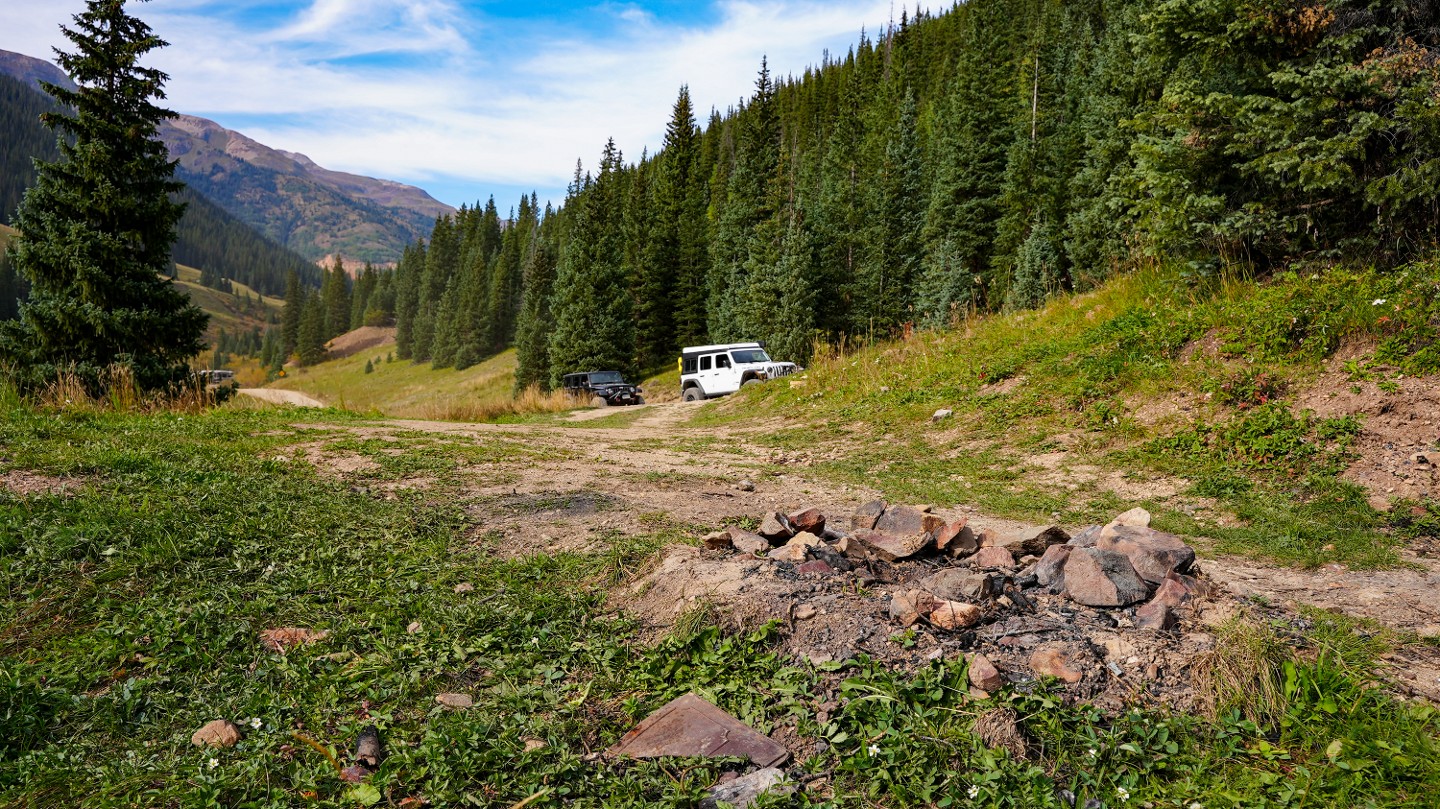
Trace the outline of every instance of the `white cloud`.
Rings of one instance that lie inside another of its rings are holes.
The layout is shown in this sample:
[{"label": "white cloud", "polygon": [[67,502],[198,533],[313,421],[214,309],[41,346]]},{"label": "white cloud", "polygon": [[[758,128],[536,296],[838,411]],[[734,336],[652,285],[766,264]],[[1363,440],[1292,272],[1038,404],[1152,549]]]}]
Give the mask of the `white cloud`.
[{"label": "white cloud", "polygon": [[[675,26],[635,2],[594,5],[576,12],[585,20],[609,18],[606,30],[587,30],[574,21],[556,20],[552,25],[493,23],[452,0],[315,0],[285,16],[274,16],[275,5],[261,0],[156,0],[130,7],[173,46],[155,53],[152,62],[170,74],[169,107],[216,120],[277,148],[304,153],[328,168],[409,181],[440,177],[473,183],[473,191],[451,203],[485,197],[489,185],[532,186],[552,195],[569,182],[577,156],[593,166],[607,137],[613,136],[630,160],[659,146],[678,88],[688,83],[702,126],[712,105],[722,111],[750,94],[763,55],[776,76],[799,73],[819,61],[825,48],[842,55],[864,26],[874,32],[891,17],[891,0],[775,1],[723,0],[715,5],[712,23],[702,26]],[[0,47],[43,57],[59,39],[55,26],[84,5],[76,0],[5,0],[0,11]],[[261,11],[271,15],[261,28],[254,22]]]}]

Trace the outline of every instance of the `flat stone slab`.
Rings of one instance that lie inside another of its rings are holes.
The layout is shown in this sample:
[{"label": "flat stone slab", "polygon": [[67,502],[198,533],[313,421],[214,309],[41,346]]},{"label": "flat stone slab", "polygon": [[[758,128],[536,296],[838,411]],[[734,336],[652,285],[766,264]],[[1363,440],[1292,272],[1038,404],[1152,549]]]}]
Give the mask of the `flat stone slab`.
[{"label": "flat stone slab", "polygon": [[786,760],[789,754],[783,746],[756,731],[692,692],[684,695],[659,708],[605,752],[607,757],[657,758],[662,757],[747,757],[758,767],[772,767]]}]

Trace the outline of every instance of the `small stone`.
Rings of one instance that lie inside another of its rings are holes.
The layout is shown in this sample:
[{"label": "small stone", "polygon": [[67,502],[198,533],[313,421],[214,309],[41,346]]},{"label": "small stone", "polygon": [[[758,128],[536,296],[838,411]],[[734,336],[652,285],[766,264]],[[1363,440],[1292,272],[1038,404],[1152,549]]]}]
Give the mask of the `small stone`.
[{"label": "small stone", "polygon": [[887,508],[887,504],[882,500],[875,500],[860,506],[851,517],[851,529],[874,529],[877,521]]},{"label": "small stone", "polygon": [[825,515],[816,508],[810,507],[788,515],[789,524],[795,532],[807,532],[817,535],[822,535],[827,521]]},{"label": "small stone", "polygon": [[913,506],[894,506],[889,508],[875,521],[874,530],[897,535],[909,535],[922,534],[926,532],[925,513]]},{"label": "small stone", "polygon": [[1169,606],[1159,601],[1152,601],[1136,610],[1134,620],[1136,628],[1144,630],[1165,631],[1173,628],[1176,623],[1176,618]]},{"label": "small stone", "polygon": [[766,554],[766,558],[776,561],[789,562],[797,565],[802,564],[807,560],[806,545],[787,544],[771,550]]},{"label": "small stone", "polygon": [[228,720],[218,719],[207,723],[195,732],[192,736],[191,741],[193,745],[202,747],[231,748],[240,741],[241,735],[238,726]]},{"label": "small stone", "polygon": [[756,484],[752,481],[748,479],[743,479],[737,483],[735,488],[740,491],[745,492],[754,492],[756,488]]},{"label": "small stone", "polygon": [[923,615],[928,614],[936,605],[937,600],[930,594],[920,590],[911,590],[902,593],[898,592],[892,595],[889,610],[890,617],[905,627],[913,626]]},{"label": "small stone", "polygon": [[833,567],[825,561],[818,559],[812,559],[796,566],[796,573],[805,574],[831,575],[836,571]]},{"label": "small stone", "polygon": [[983,612],[979,607],[966,603],[946,600],[934,607],[927,617],[931,624],[940,629],[951,630],[972,626],[980,621],[983,616]]},{"label": "small stone", "polygon": [[1015,566],[1015,560],[1011,551],[1004,547],[992,546],[980,548],[970,559],[971,565],[978,568],[1008,568]]},{"label": "small stone", "polygon": [[730,535],[727,531],[718,531],[705,535],[702,540],[706,548],[714,550],[730,549],[734,547],[733,541]]},{"label": "small stone", "polygon": [[763,795],[785,795],[793,791],[793,787],[786,784],[783,771],[777,768],[766,768],[744,776],[739,777],[714,787],[700,803],[701,809],[715,809],[722,804],[738,809],[748,809]]},{"label": "small stone", "polygon": [[881,560],[892,562],[908,558],[917,554],[929,545],[931,538],[928,534],[918,533],[903,535],[876,530],[858,529],[853,538],[865,546]]},{"label": "small stone", "polygon": [[735,526],[726,527],[726,532],[730,537],[732,545],[736,550],[746,554],[752,555],[766,551],[771,547],[769,541],[757,534]]},{"label": "small stone", "polygon": [[796,620],[807,620],[814,617],[817,613],[817,609],[813,605],[807,604],[796,607],[793,614]]},{"label": "small stone", "polygon": [[920,584],[923,589],[943,599],[958,601],[977,602],[992,599],[1003,592],[1004,577],[998,575],[981,573],[962,568],[948,568],[941,570],[922,580]]},{"label": "small stone", "polygon": [[422,632],[423,627],[420,621],[413,621],[407,626],[406,630],[407,634],[413,635]]},{"label": "small stone", "polygon": [[966,518],[946,524],[933,532],[936,551],[953,555],[961,551],[971,552],[977,549],[978,545],[976,538],[972,530],[968,527]]},{"label": "small stone", "polygon": [[1064,567],[1071,553],[1071,546],[1065,545],[1055,545],[1048,548],[1035,567],[1034,574],[1038,583],[1042,586],[1051,588],[1054,593],[1063,589],[1064,575]]},{"label": "small stone", "polygon": [[996,536],[989,538],[992,545],[1006,548],[1016,556],[1031,554],[1039,557],[1051,546],[1067,542],[1070,537],[1063,529],[1053,526],[1033,528],[1013,536]]},{"label": "small stone", "polygon": [[548,746],[544,741],[533,738],[526,738],[524,741],[524,753],[531,753],[545,748]]},{"label": "small stone", "polygon": [[468,582],[463,582],[456,585],[453,589],[455,593],[460,594],[466,593],[474,591],[475,588],[473,584]]},{"label": "small stone", "polygon": [[467,709],[473,707],[473,699],[470,695],[461,693],[441,693],[436,695],[435,699],[436,703],[448,708],[455,709]]},{"label": "small stone", "polygon": [[1151,514],[1143,508],[1137,507],[1129,510],[1119,515],[1112,520],[1110,524],[1115,525],[1142,528],[1148,528],[1151,521]]},{"label": "small stone", "polygon": [[1030,667],[1037,675],[1054,677],[1071,684],[1079,682],[1083,677],[1083,673],[1072,668],[1067,660],[1063,651],[1055,648],[1045,648],[1036,651],[1029,660]]},{"label": "small stone", "polygon": [[1173,610],[1191,599],[1192,595],[1191,588],[1184,583],[1184,578],[1177,574],[1172,573],[1164,580],[1156,591],[1151,603],[1159,603]]},{"label": "small stone", "polygon": [[984,654],[974,653],[966,656],[969,662],[968,669],[968,677],[972,686],[987,692],[998,690],[1005,685],[1005,679],[991,661]]},{"label": "small stone", "polygon": [[770,512],[763,520],[758,530],[758,534],[773,542],[787,540],[796,533],[789,525],[786,516],[778,512]]},{"label": "small stone", "polygon": [[936,422],[949,418],[953,415],[953,411],[950,409],[942,409],[937,410],[932,414],[931,421]]},{"label": "small stone", "polygon": [[1100,534],[1103,530],[1103,526],[1093,525],[1083,529],[1075,534],[1071,538],[1067,543],[1070,547],[1095,547],[1099,539]]}]

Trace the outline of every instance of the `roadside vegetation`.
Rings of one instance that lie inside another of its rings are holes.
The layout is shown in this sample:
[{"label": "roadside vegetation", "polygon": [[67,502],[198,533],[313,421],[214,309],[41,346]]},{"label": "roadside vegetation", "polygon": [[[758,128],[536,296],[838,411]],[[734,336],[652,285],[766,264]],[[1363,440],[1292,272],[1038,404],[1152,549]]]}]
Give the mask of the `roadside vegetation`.
[{"label": "roadside vegetation", "polygon": [[[694,541],[689,530],[657,520],[653,534],[611,537],[599,551],[503,559],[487,553],[467,508],[464,469],[557,461],[506,434],[461,443],[408,432],[382,442],[338,434],[359,417],[337,410],[131,413],[100,405],[84,409],[37,405],[0,392],[0,469],[72,484],[63,489],[0,493],[0,784],[0,806],[177,806],[438,806],[652,806],[694,805],[729,763],[699,760],[611,763],[594,756],[663,702],[692,689],[766,733],[782,726],[820,745],[797,765],[805,786],[791,804],[839,806],[1068,806],[1060,789],[1113,806],[1413,806],[1440,788],[1435,709],[1390,701],[1370,678],[1378,654],[1409,639],[1356,628],[1329,614],[1235,625],[1216,656],[1248,664],[1215,669],[1210,716],[1176,716],[1148,708],[1114,717],[1065,701],[1042,684],[975,700],[969,693],[963,658],[938,661],[917,671],[893,671],[861,658],[814,667],[775,654],[776,627],[730,636],[697,619],[653,646],[638,642],[638,628],[606,607],[606,594],[664,543]],[[343,783],[317,745],[345,763],[358,732],[374,723],[389,755],[367,784]],[[1029,748],[1025,759],[987,746],[971,731],[996,717],[1014,716]],[[367,470],[337,479],[309,453],[326,438],[377,462]],[[231,749],[195,748],[189,735],[216,717],[239,723],[244,738]],[[261,632],[282,626],[329,633],[312,644],[276,650],[261,643]],[[430,489],[389,489],[383,484],[421,471],[435,481]],[[455,712],[434,702],[443,691],[470,694],[475,706]]]},{"label": "roadside vegetation", "polygon": [[[1440,264],[1432,260],[1385,273],[1334,268],[1287,272],[1262,282],[1237,278],[1199,281],[1162,269],[1114,279],[1093,292],[1056,300],[1039,310],[976,316],[947,331],[916,333],[912,339],[867,347],[819,346],[815,363],[797,378],[755,388],[706,410],[697,423],[741,423],[759,408],[774,408],[796,424],[756,439],[788,451],[820,450],[816,471],[845,481],[870,482],[900,501],[974,504],[984,513],[1076,524],[1100,521],[1119,506],[1113,478],[1128,481],[1166,529],[1215,540],[1215,548],[1307,567],[1330,561],[1368,568],[1397,564],[1395,521],[1435,523],[1436,502],[1412,504],[1389,515],[1374,511],[1361,488],[1341,479],[1362,421],[1352,416],[1321,418],[1307,411],[1296,398],[1327,369],[1343,369],[1347,385],[1374,384],[1383,393],[1405,377],[1440,373]],[[1143,486],[1158,479],[1174,481],[1179,492]],[[931,421],[942,408],[953,415]]]}]

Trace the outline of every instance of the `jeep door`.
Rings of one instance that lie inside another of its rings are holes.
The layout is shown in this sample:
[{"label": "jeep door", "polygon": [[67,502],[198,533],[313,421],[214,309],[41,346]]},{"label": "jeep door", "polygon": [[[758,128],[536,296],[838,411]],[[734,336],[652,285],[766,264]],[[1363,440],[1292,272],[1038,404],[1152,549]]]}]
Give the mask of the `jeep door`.
[{"label": "jeep door", "polygon": [[739,374],[733,363],[732,359],[728,353],[715,354],[715,365],[713,373],[713,389],[709,383],[706,387],[707,391],[717,394],[726,394],[736,392],[739,388]]}]

